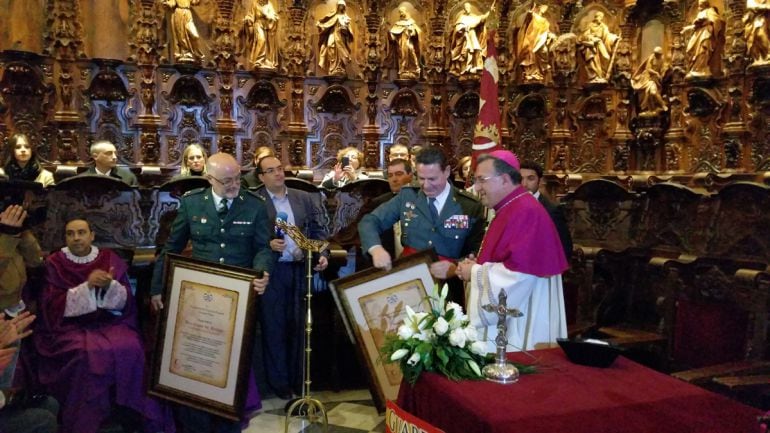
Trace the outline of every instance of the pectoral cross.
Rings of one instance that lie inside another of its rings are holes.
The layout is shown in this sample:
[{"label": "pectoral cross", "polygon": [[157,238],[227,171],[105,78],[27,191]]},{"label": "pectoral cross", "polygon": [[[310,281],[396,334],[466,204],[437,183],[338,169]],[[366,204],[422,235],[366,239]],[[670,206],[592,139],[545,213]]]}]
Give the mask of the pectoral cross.
[{"label": "pectoral cross", "polygon": [[505,290],[501,288],[498,298],[498,305],[489,304],[483,305],[482,308],[485,312],[493,313],[497,313],[498,318],[496,344],[496,358],[494,363],[486,365],[483,370],[483,374],[488,380],[504,384],[517,382],[519,374],[515,366],[507,362],[506,356],[507,338],[507,316],[518,318],[523,316],[522,312],[515,308],[507,308],[507,294]]}]

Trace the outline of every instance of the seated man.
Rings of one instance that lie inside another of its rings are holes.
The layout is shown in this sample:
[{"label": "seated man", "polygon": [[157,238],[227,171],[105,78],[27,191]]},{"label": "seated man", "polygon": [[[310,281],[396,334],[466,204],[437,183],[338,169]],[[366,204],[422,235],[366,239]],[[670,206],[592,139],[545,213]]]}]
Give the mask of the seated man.
[{"label": "seated man", "polygon": [[91,145],[90,150],[91,156],[94,160],[94,165],[81,174],[86,175],[100,175],[109,176],[121,180],[127,184],[134,187],[138,187],[138,181],[135,175],[129,170],[125,168],[117,166],[117,154],[116,147],[108,141],[101,140],[96,142]]},{"label": "seated man", "polygon": [[85,218],[68,219],[65,228],[66,247],[50,255],[46,262],[47,285],[42,291],[39,303],[39,320],[34,336],[35,347],[39,354],[39,378],[41,383],[61,404],[61,433],[96,433],[101,423],[110,415],[111,401],[136,420],[140,414],[145,415],[145,426],[148,432],[174,431],[173,423],[156,402],[145,395],[143,382],[145,361],[143,345],[137,329],[136,306],[127,274],[127,266],[114,252],[92,246],[94,234]]}]

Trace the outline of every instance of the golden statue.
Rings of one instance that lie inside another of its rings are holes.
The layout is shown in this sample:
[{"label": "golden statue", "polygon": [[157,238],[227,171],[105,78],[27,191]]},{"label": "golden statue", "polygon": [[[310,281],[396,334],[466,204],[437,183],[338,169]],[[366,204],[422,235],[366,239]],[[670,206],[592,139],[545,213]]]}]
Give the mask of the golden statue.
[{"label": "golden statue", "polygon": [[721,56],[719,52],[722,45],[723,37],[724,22],[715,7],[711,7],[708,0],[698,0],[698,12],[692,25],[683,27],[683,34],[692,32],[686,47],[687,63],[687,77],[709,77],[718,73],[721,68]]},{"label": "golden statue", "polygon": [[551,42],[555,39],[555,35],[550,32],[550,21],[544,16],[549,6],[533,3],[533,7],[527,14],[522,25],[518,30],[516,41],[516,58],[522,72],[521,77],[524,82],[539,82],[544,80],[549,64],[549,50]]},{"label": "golden statue", "polygon": [[765,0],[747,0],[747,11],[743,19],[744,27],[744,35],[747,47],[747,53],[752,59],[754,64],[766,64],[770,63],[770,4]]},{"label": "golden statue", "polygon": [[243,53],[252,67],[259,68],[268,68],[272,69],[276,68],[278,64],[277,57],[277,45],[276,34],[278,25],[279,17],[269,0],[259,0],[254,3],[250,12],[244,17],[242,34],[243,44]]},{"label": "golden statue", "polygon": [[587,76],[589,82],[606,82],[610,74],[614,57],[614,53],[620,38],[617,34],[613,34],[608,27],[603,21],[604,16],[603,12],[597,11],[594,15],[593,19],[586,27],[579,38],[578,42],[584,59]]},{"label": "golden statue", "polygon": [[665,111],[668,109],[666,101],[662,98],[662,81],[665,70],[664,60],[662,48],[658,46],[654,48],[653,53],[645,60],[641,63],[632,77],[631,82],[632,86],[637,92],[639,100],[639,109],[642,114],[656,114],[661,111]]},{"label": "golden statue", "polygon": [[173,35],[174,45],[174,49],[173,53],[175,61],[186,62],[195,62],[199,61],[204,57],[199,45],[199,35],[192,17],[191,6],[199,4],[201,0],[164,0],[163,4],[172,10],[171,17],[171,27]]},{"label": "golden statue", "polygon": [[398,8],[399,14],[399,20],[389,29],[389,38],[391,42],[391,52],[398,67],[398,78],[405,79],[411,79],[418,78],[420,73],[420,43],[421,29],[409,15],[405,7],[402,6]]},{"label": "golden statue", "polygon": [[473,74],[480,73],[483,68],[483,58],[486,54],[486,29],[485,24],[490,12],[480,15],[476,15],[472,13],[470,3],[466,2],[463,6],[463,12],[459,14],[454,23],[450,36],[450,63],[449,72],[455,75],[459,76],[469,73]]},{"label": "golden statue", "polygon": [[333,75],[346,75],[346,66],[351,60],[352,45],[354,37],[351,28],[351,19],[346,12],[346,5],[345,0],[338,0],[336,10],[322,18],[316,25],[319,31],[319,58],[318,65],[324,70]]}]

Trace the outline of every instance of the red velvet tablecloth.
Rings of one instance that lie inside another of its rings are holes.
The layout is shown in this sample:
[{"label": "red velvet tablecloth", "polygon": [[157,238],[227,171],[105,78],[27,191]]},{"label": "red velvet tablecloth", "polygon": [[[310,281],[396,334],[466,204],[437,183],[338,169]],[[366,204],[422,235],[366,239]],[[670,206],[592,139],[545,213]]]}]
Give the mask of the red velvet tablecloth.
[{"label": "red velvet tablecloth", "polygon": [[[516,384],[502,385],[486,381],[470,381],[454,382],[438,374],[424,373],[413,388],[407,382],[401,385],[398,402],[401,407],[448,433],[553,433],[562,432],[579,433],[628,432],[651,433],[755,433],[759,431],[757,421],[760,411],[657,372],[620,356],[610,368],[595,368],[571,364],[559,348],[530,352],[538,358],[538,373],[522,376]],[[510,357],[515,361],[530,364],[533,360],[518,352]]]}]

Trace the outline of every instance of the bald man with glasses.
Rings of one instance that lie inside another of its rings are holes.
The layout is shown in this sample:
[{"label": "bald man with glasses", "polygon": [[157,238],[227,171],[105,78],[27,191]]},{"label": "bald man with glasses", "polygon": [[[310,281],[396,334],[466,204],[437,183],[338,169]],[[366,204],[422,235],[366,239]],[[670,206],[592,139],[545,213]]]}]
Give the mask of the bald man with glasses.
[{"label": "bald man with glasses", "polygon": [[[169,238],[155,264],[151,289],[153,311],[158,311],[164,307],[162,299],[164,262],[168,253],[181,253],[190,240],[192,244],[192,257],[220,264],[249,268],[263,273],[261,278],[255,278],[252,283],[253,289],[260,295],[264,294],[275,259],[269,246],[272,224],[268,222],[265,199],[241,187],[239,163],[228,153],[216,153],[208,159],[206,176],[211,186],[190,191],[182,197],[177,216],[173,223]],[[188,407],[177,407],[178,420],[184,425],[184,431],[191,433],[214,431],[218,433],[241,432],[241,424]],[[251,382],[246,400],[246,414],[260,408],[261,404],[255,385]]]}]

